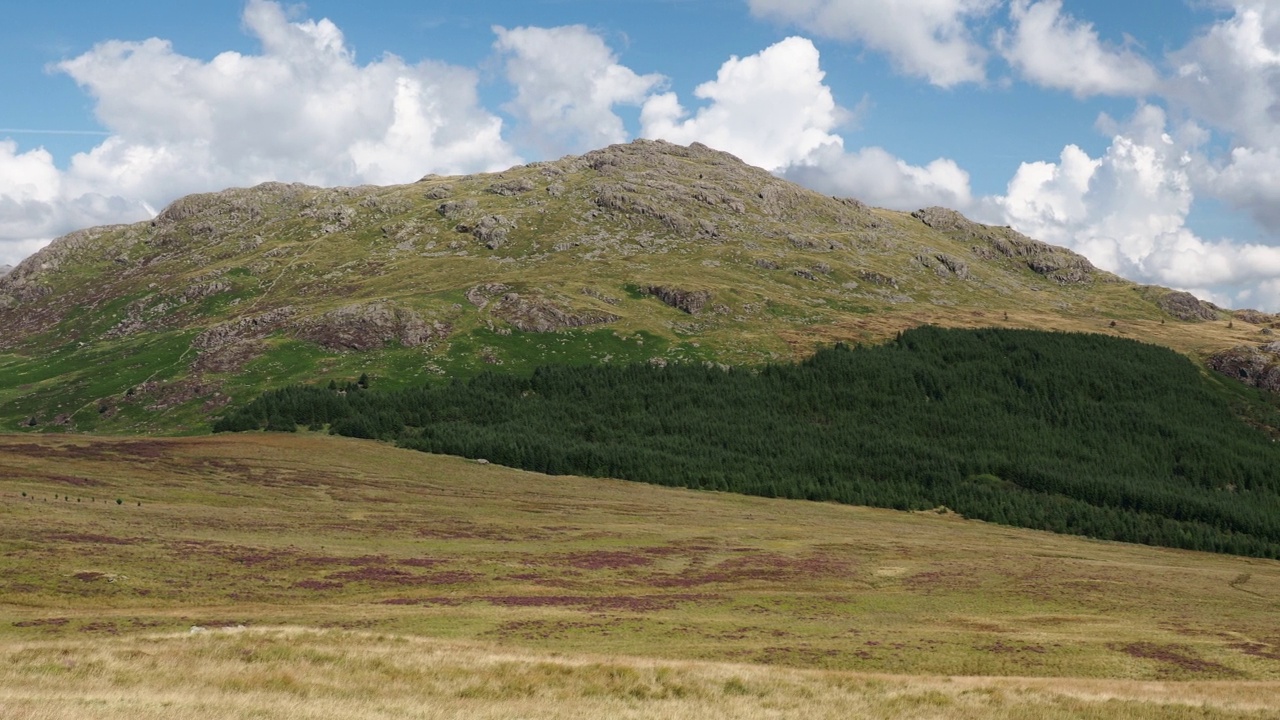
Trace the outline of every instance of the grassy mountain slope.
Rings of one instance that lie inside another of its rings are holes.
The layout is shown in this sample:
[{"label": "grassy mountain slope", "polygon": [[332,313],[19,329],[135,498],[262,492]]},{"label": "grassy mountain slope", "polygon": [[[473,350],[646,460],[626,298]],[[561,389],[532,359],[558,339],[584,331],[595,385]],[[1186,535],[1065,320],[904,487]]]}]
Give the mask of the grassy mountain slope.
[{"label": "grassy mountain slope", "polygon": [[6,717],[211,717],[231,706],[276,717],[302,701],[318,717],[350,716],[352,699],[394,710],[424,703],[474,717],[654,716],[691,717],[839,716],[830,707],[869,717],[1267,717],[1280,682],[1280,640],[1274,621],[1280,590],[1278,562],[1092,541],[960,520],[953,516],[757,498],[525,472],[341,438],[270,434],[173,439],[0,436],[0,610],[0,707]]},{"label": "grassy mountain slope", "polygon": [[1096,269],[1078,255],[935,208],[908,215],[818,195],[706,147],[642,141],[490,175],[427,178],[406,186],[327,189],[278,184],[183,198],[148,223],[82,231],[60,239],[0,279],[0,427],[138,432],[195,432],[223,406],[288,382],[368,373],[384,384],[403,385],[442,375],[469,376],[484,368],[525,369],[547,362],[704,361],[739,364],[800,357],[833,340],[876,341],[915,325],[1037,327],[1114,333],[1156,342],[1196,356],[1253,341],[1273,317],[1260,314],[1237,317],[1178,293],[1136,285]]}]

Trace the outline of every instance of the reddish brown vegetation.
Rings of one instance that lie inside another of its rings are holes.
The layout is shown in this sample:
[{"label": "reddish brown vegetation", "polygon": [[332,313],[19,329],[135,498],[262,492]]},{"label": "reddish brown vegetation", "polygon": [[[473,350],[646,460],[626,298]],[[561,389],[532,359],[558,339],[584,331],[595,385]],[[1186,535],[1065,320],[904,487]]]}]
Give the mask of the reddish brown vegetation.
[{"label": "reddish brown vegetation", "polygon": [[1112,649],[1118,650],[1132,657],[1155,660],[1172,666],[1180,670],[1196,673],[1211,673],[1236,677],[1240,672],[1226,666],[1194,656],[1190,648],[1182,645],[1168,644],[1164,645],[1148,642],[1140,642],[1121,645],[1111,645]]},{"label": "reddish brown vegetation", "polygon": [[103,535],[86,533],[76,533],[56,532],[44,534],[44,538],[49,541],[56,541],[91,544],[120,545],[131,545],[143,542],[143,538],[121,538]]},{"label": "reddish brown vegetation", "polygon": [[692,587],[705,584],[724,583],[734,584],[746,581],[785,583],[802,579],[843,578],[851,575],[854,567],[851,562],[816,554],[801,558],[794,558],[779,554],[763,552],[754,552],[749,555],[729,559],[706,571],[690,568],[676,576],[660,575],[649,578],[647,582],[657,587]]},{"label": "reddish brown vegetation", "polygon": [[344,587],[344,583],[338,582],[310,579],[299,581],[294,583],[292,587],[320,591],[325,590],[340,589]]},{"label": "reddish brown vegetation", "polygon": [[53,618],[45,618],[22,621],[15,621],[12,626],[21,628],[42,627],[58,627],[67,625],[69,622],[69,618],[59,617]]},{"label": "reddish brown vegetation", "polygon": [[474,599],[505,607],[577,607],[596,612],[609,610],[641,613],[672,609],[684,602],[707,601],[721,600],[723,596],[711,594],[673,594],[671,595],[618,596],[545,595],[531,596],[481,596]]}]

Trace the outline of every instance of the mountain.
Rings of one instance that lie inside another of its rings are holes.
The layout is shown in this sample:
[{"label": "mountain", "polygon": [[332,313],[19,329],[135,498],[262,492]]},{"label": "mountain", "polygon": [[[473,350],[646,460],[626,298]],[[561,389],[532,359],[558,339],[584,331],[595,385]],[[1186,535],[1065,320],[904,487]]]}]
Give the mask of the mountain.
[{"label": "mountain", "polygon": [[[707,362],[738,365],[802,357],[833,341],[876,342],[917,325],[1030,327],[1110,333],[1165,345],[1201,359],[1233,347],[1262,353],[1275,316],[1249,311],[1229,312],[1183,293],[1133,283],[1096,268],[1080,255],[937,207],[903,214],[809,191],[705,146],[639,141],[552,161],[466,177],[427,176],[412,185],[325,189],[281,182],[180,198],[148,223],[83,230],[60,238],[0,279],[0,427],[139,432],[199,432],[226,406],[287,383],[369,375],[386,388],[447,376],[469,376],[491,367],[516,372],[542,363]],[[1228,371],[1248,381],[1255,370],[1237,364]]]}]

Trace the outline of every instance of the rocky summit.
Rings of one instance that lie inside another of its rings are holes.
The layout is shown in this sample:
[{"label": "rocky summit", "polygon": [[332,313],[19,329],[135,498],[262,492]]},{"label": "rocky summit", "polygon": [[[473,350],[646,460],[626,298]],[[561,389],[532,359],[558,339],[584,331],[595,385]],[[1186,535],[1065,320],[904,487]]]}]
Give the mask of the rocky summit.
[{"label": "rocky summit", "polygon": [[542,363],[693,362],[739,365],[794,359],[835,341],[875,342],[916,325],[1037,327],[1112,333],[1168,345],[1202,360],[1231,348],[1250,347],[1248,359],[1222,365],[1234,378],[1264,378],[1276,359],[1267,338],[1278,318],[1253,311],[1227,311],[1183,293],[1133,283],[1098,269],[1082,256],[938,207],[905,214],[815,193],[704,146],[640,141],[497,173],[454,177],[428,176],[411,185],[325,189],[281,182],[181,198],[149,222],[84,230],[62,237],[0,278],[0,423],[5,427],[141,432],[197,432],[222,408],[283,384],[367,375],[382,384],[400,385],[497,369],[521,372]]}]

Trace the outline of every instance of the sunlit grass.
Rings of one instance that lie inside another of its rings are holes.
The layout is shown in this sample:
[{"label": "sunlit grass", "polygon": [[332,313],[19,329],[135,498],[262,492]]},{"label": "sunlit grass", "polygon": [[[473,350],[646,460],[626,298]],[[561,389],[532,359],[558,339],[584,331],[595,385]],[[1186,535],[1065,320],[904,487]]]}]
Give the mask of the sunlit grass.
[{"label": "sunlit grass", "polygon": [[1265,717],[1263,698],[1280,696],[1280,635],[1275,626],[1280,563],[1086,540],[965,521],[941,513],[917,514],[669,489],[616,481],[547,476],[339,438],[256,434],[179,439],[0,436],[0,655],[0,716],[9,717],[550,717]]}]

